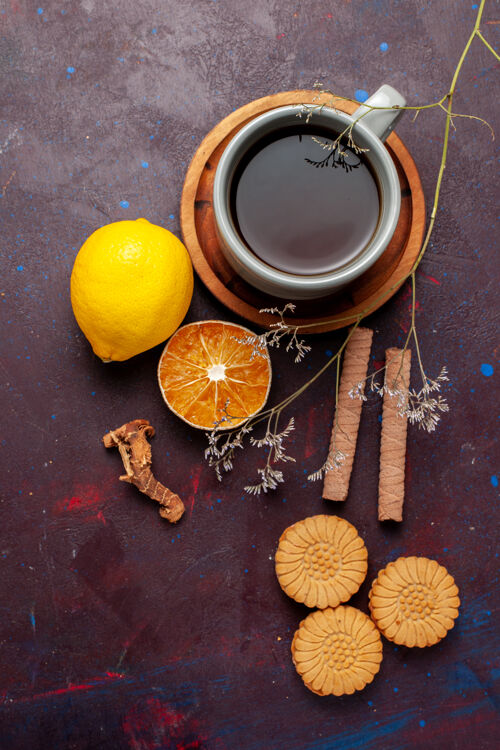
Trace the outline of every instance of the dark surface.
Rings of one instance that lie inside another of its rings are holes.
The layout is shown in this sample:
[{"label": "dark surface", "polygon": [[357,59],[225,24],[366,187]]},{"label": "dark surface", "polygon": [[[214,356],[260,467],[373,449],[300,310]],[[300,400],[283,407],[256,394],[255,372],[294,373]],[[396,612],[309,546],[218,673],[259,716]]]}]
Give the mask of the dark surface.
[{"label": "dark surface", "polygon": [[[432,101],[446,91],[476,14],[471,2],[288,2],[284,0],[61,2],[36,3],[4,0],[0,3],[1,122],[0,141],[2,289],[2,447],[0,679],[0,748],[8,750],[108,748],[346,750],[498,748],[497,552],[494,545],[498,503],[495,392],[498,380],[495,293],[498,277],[494,217],[494,143],[481,123],[456,119],[435,235],[418,275],[418,320],[424,364],[432,376],[447,364],[452,382],[446,392],[451,410],[434,436],[412,429],[409,434],[405,523],[382,527],[376,520],[380,401],[365,404],[349,500],[340,508],[321,501],[321,486],[307,483],[305,474],[323,463],[332,415],[332,378],[328,373],[288,410],[298,425],[289,446],[298,463],[286,466],[287,483],[267,498],[245,497],[242,486],[253,479],[263,457],[249,450],[241,454],[234,474],[219,486],[203,461],[204,438],[178,420],[164,407],[155,376],[161,346],[120,366],[101,364],[74,322],[67,289],[73,260],[85,237],[106,221],[143,216],[178,233],[180,191],[188,162],[205,133],[234,108],[271,92],[310,86],[319,78],[344,96],[390,82],[416,104]],[[321,698],[306,691],[290,660],[290,637],[307,610],[284,597],[275,579],[272,559],[281,530],[306,515],[337,511],[357,526],[369,549],[369,575],[353,603],[366,611],[369,583],[378,569],[402,553],[435,557],[457,578],[463,605],[455,628],[438,647],[412,651],[384,642],[384,662],[373,684],[354,696]],[[153,503],[117,480],[122,468],[117,451],[105,451],[100,438],[108,430],[141,416],[157,427],[152,456],[158,477],[184,498],[188,512],[176,528],[161,520]],[[497,62],[476,39],[461,74],[455,109],[495,121]],[[415,157],[430,204],[442,143],[444,113],[435,110],[402,120],[398,130]],[[274,380],[271,403],[293,390],[322,365],[343,339],[342,332],[312,338],[313,351],[300,366],[281,350],[273,353]],[[408,325],[409,291],[406,287],[368,322],[376,330],[373,352],[376,365],[386,348],[402,341]],[[198,282],[187,320],[230,317]],[[493,45],[498,32],[498,5],[490,1],[485,9],[483,33]]]}]

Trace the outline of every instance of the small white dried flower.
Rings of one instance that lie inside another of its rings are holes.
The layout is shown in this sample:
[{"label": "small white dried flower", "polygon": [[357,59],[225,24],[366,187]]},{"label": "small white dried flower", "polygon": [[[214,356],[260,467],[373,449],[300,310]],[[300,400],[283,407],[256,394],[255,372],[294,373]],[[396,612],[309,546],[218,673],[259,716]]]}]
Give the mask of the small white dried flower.
[{"label": "small white dried flower", "polygon": [[430,432],[434,431],[441,418],[441,413],[449,412],[449,407],[445,399],[440,395],[436,398],[429,398],[429,392],[422,389],[418,393],[414,390],[410,391],[408,402],[408,407],[403,413],[408,419],[411,424],[417,424],[419,428]]},{"label": "small white dried flower", "polygon": [[284,482],[283,474],[280,470],[273,469],[268,463],[264,468],[258,469],[257,472],[261,477],[261,481],[255,485],[246,486],[244,489],[249,494],[258,495],[262,492],[267,493],[268,490],[272,490],[277,488],[278,484]]},{"label": "small white dried flower", "polygon": [[358,399],[363,401],[367,401],[367,397],[364,393],[364,383],[360,382],[350,390],[348,394],[351,399]]},{"label": "small white dried flower", "polygon": [[344,453],[338,449],[334,449],[329,455],[326,461],[320,468],[308,475],[308,481],[317,481],[322,479],[327,472],[332,471],[336,469],[340,469],[345,462],[347,454]]}]

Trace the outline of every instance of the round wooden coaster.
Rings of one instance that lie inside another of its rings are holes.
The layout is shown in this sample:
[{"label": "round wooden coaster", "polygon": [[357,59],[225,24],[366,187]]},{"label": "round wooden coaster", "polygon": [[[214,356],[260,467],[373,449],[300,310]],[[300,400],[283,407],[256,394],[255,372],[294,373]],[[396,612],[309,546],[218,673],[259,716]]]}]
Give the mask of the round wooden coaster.
[{"label": "round wooden coaster", "polygon": [[[233,135],[249,120],[273,108],[291,104],[312,103],[328,103],[329,95],[306,90],[298,90],[271,95],[254,101],[240,108],[221,121],[204,139],[195,153],[186,175],[181,201],[181,227],[183,239],[199,277],[220,302],[245,319],[266,328],[277,321],[275,316],[258,312],[263,308],[277,307],[281,310],[287,301],[266,294],[254,288],[241,279],[226,261],[220,249],[216,234],[212,206],[212,194],[215,171],[221,155]],[[286,320],[292,325],[307,326],[306,332],[317,333],[344,327],[354,322],[358,317],[378,309],[398,290],[412,266],[420,249],[425,228],[425,208],[423,191],[415,163],[399,137],[393,132],[385,143],[394,161],[401,184],[401,209],[399,221],[393,239],[378,262],[355,282],[334,295],[316,300],[288,300],[297,304],[294,315]],[[350,102],[336,101],[335,107],[349,113],[354,112],[358,105]]]}]

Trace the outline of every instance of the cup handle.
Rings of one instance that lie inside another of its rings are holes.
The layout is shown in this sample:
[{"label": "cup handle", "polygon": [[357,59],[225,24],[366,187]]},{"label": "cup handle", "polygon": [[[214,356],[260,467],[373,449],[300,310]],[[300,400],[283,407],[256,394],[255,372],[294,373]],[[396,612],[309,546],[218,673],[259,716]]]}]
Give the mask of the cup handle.
[{"label": "cup handle", "polygon": [[[367,126],[381,141],[385,141],[394,128],[398,120],[405,111],[392,108],[397,107],[402,107],[407,103],[402,95],[390,85],[384,84],[362,105],[353,113],[352,118],[357,119],[360,115],[364,115],[360,122]],[[391,109],[375,109],[371,110],[365,106],[367,104],[373,107],[387,107]]]}]

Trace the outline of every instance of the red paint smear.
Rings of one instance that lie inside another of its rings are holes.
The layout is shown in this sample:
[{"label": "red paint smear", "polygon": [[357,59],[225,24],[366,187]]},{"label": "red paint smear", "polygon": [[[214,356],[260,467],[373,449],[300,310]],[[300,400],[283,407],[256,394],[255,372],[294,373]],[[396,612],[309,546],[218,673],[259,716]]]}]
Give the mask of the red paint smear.
[{"label": "red paint smear", "polygon": [[[206,737],[200,735],[199,728],[199,722],[195,719],[189,720],[170,705],[162,702],[157,697],[150,697],[140,704],[136,704],[128,711],[123,720],[122,727],[133,750],[157,750],[164,747],[171,747],[177,750],[200,750],[206,746]],[[195,736],[187,741],[187,735]]]},{"label": "red paint smear", "polygon": [[96,689],[107,683],[124,678],[123,674],[111,672],[105,672],[106,676],[94,678],[90,683],[70,684],[66,687],[56,689],[14,700],[15,703],[27,703],[61,695],[71,694],[77,692]]},{"label": "red paint smear", "polygon": [[311,407],[308,412],[304,457],[308,458],[315,453],[314,442],[314,438],[317,433],[317,415],[315,407]]},{"label": "red paint smear", "polygon": [[122,725],[125,731],[129,734],[139,733],[153,725],[156,729],[163,728],[169,728],[177,729],[182,723],[184,718],[182,714],[173,709],[167,704],[162,704],[158,698],[147,698],[145,706],[141,707],[134,705],[124,718]]},{"label": "red paint smear", "polygon": [[435,284],[437,285],[441,285],[441,282],[435,278],[429,275],[422,272],[420,272],[422,276],[423,276],[431,281]]},{"label": "red paint smear", "polygon": [[408,285],[400,292],[400,296],[399,298],[402,302],[412,296],[412,289],[410,285]]},{"label": "red paint smear", "polygon": [[276,36],[276,39],[279,40],[285,37],[286,35],[285,33],[281,33]]},{"label": "red paint smear", "polygon": [[189,509],[189,515],[191,516],[193,509],[197,492],[199,487],[201,471],[202,471],[202,467],[200,466],[193,472],[192,487],[192,492],[189,497],[190,506]]},{"label": "red paint smear", "polygon": [[[54,513],[59,514],[66,512],[84,511],[95,510],[97,506],[104,502],[104,498],[96,487],[90,485],[84,488],[77,494],[70,497],[64,498],[56,502],[53,508]],[[97,517],[105,522],[101,511]]]}]

